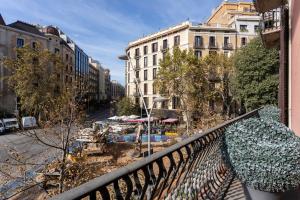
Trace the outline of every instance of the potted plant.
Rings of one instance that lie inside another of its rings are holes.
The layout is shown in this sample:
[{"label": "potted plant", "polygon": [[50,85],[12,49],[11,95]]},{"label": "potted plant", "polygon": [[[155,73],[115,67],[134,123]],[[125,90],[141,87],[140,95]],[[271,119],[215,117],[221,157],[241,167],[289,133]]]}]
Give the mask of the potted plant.
[{"label": "potted plant", "polygon": [[225,134],[225,151],[231,165],[238,178],[247,186],[251,198],[256,200],[296,199],[300,199],[299,189],[300,181],[300,138],[296,136],[289,128],[277,121],[270,119],[272,118],[262,111],[263,118],[251,118],[234,124],[227,128]]}]

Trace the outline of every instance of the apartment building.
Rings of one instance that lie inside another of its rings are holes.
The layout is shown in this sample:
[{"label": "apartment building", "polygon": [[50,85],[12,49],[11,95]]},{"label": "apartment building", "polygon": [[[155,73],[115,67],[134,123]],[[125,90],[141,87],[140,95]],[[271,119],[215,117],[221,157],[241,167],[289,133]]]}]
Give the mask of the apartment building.
[{"label": "apartment building", "polygon": [[118,100],[124,96],[125,92],[124,93],[125,89],[120,83],[119,84],[116,80],[112,80],[111,83],[111,96],[112,100]]},{"label": "apartment building", "polygon": [[91,103],[99,103],[99,69],[94,65],[90,62],[91,58],[89,58],[89,73],[88,90],[88,101]]},{"label": "apartment building", "polygon": [[50,52],[58,54],[61,58],[63,62],[64,66],[64,68],[60,75],[61,79],[63,83],[69,85],[67,86],[73,87],[73,84],[75,84],[75,72],[74,68],[75,58],[75,53],[72,48],[68,45],[68,43],[61,38],[59,32],[59,28],[52,26],[43,26],[45,27],[40,27],[40,31],[48,38],[47,44],[47,48]]},{"label": "apartment building", "polygon": [[109,102],[110,102],[112,94],[111,93],[111,79],[110,70],[108,69],[104,69],[105,85],[105,89],[106,101]]},{"label": "apartment building", "polygon": [[16,53],[15,48],[20,48],[26,45],[29,45],[33,47],[38,43],[40,44],[41,48],[47,48],[48,43],[48,39],[33,25],[20,21],[15,22],[10,24],[6,24],[1,15],[0,16],[0,110],[5,112],[18,114],[18,100],[14,92],[10,89],[6,80],[4,77],[9,76],[10,72],[1,62],[4,57],[16,58]]},{"label": "apartment building", "polygon": [[[159,60],[162,59],[167,51],[171,52],[176,45],[182,50],[192,49],[198,58],[204,57],[211,53],[223,53],[230,57],[234,51],[247,44],[252,38],[256,37],[260,18],[253,8],[253,4],[249,2],[228,2],[224,1],[218,8],[214,10],[212,14],[205,23],[192,23],[188,21],[136,40],[129,43],[126,49],[126,54],[129,58],[126,62],[125,71],[126,85],[126,96],[130,97],[138,104],[142,105],[142,98],[149,109],[153,103],[153,99],[159,96],[157,91],[153,84],[157,76],[159,69]],[[172,98],[167,102],[162,105],[157,105],[158,108],[162,107],[172,109],[176,109],[177,102],[176,98]],[[140,90],[142,97],[139,94]]]},{"label": "apartment building", "polygon": [[99,61],[95,60],[90,57],[89,60],[89,65],[91,65],[98,70],[98,92],[97,92],[99,97],[98,99],[98,103],[101,103],[105,101],[106,100],[105,87],[105,73],[104,69]]}]

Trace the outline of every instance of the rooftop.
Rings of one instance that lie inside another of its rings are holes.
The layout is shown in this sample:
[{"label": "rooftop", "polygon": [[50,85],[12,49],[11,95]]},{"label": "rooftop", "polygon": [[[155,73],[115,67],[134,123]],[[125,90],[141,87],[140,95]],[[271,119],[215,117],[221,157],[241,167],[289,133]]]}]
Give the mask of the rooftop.
[{"label": "rooftop", "polygon": [[24,22],[18,20],[18,21],[15,22],[8,25],[7,26],[20,30],[31,33],[36,35],[43,36],[45,35],[37,29],[37,27],[31,24]]}]

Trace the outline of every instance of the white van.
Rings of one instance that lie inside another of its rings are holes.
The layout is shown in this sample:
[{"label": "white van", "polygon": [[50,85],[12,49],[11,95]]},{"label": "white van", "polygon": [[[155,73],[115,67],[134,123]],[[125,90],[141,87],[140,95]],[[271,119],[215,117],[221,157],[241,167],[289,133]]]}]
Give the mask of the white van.
[{"label": "white van", "polygon": [[28,128],[32,128],[37,127],[36,118],[34,117],[29,116],[25,117],[22,117],[22,121],[20,122],[22,122],[22,126],[24,129]]},{"label": "white van", "polygon": [[6,130],[12,130],[19,129],[19,126],[17,118],[4,118],[3,121],[5,129]]},{"label": "white van", "polygon": [[4,125],[1,119],[0,122],[0,133],[4,133],[5,130]]}]

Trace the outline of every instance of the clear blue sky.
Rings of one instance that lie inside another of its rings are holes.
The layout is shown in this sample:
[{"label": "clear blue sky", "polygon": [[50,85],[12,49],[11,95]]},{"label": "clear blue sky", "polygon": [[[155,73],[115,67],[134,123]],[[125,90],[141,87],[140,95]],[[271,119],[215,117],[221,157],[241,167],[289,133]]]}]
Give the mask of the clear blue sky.
[{"label": "clear blue sky", "polygon": [[34,24],[49,25],[54,25],[59,27],[68,35],[90,56],[100,61],[103,66],[111,70],[112,78],[124,85],[124,65],[123,61],[118,60],[117,56],[123,54],[128,42],[136,39],[146,34],[152,33],[169,26],[177,24],[188,19],[194,22],[203,22],[211,13],[212,9],[220,4],[223,0],[0,0],[0,12],[7,23],[11,23],[17,20],[19,20]]}]

